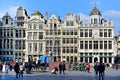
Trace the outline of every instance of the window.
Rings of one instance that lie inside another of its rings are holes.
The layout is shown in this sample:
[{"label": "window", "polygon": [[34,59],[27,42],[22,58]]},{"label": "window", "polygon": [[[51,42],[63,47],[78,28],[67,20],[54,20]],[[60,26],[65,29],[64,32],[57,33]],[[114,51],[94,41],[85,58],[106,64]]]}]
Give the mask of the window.
[{"label": "window", "polygon": [[66,26],[69,26],[69,21],[66,21]]},{"label": "window", "polygon": [[85,29],[85,37],[88,37],[88,29]]},{"label": "window", "polygon": [[37,43],[33,43],[33,47],[34,49],[32,50],[36,52],[37,50]]},{"label": "window", "polygon": [[65,53],[65,47],[63,47],[63,53]]},{"label": "window", "polygon": [[70,44],[73,44],[73,38],[70,38]]},{"label": "window", "polygon": [[80,37],[83,37],[83,29],[80,29]]},{"label": "window", "polygon": [[23,40],[23,48],[24,50],[26,45],[25,44],[25,40]]},{"label": "window", "polygon": [[100,49],[103,49],[103,41],[100,41]]},{"label": "window", "polygon": [[34,32],[33,37],[34,40],[38,39],[37,38],[37,32]]},{"label": "window", "polygon": [[110,28],[108,31],[108,37],[112,37],[112,30]]},{"label": "window", "polygon": [[85,49],[88,49],[88,41],[85,41]]},{"label": "window", "polygon": [[69,38],[65,39],[67,40],[67,44],[69,44]]},{"label": "window", "polygon": [[32,29],[32,24],[28,24],[28,29]]},{"label": "window", "polygon": [[98,49],[98,41],[94,41],[94,49]]},{"label": "window", "polygon": [[32,39],[32,32],[28,32],[28,38],[29,40]]},{"label": "window", "polygon": [[39,52],[42,52],[42,47],[43,47],[41,42],[40,44],[39,42]]},{"label": "window", "polygon": [[46,30],[46,35],[49,35],[49,30]]},{"label": "window", "polygon": [[65,39],[64,37],[62,42],[63,42],[64,45],[65,41]]},{"label": "window", "polygon": [[74,48],[74,53],[77,53],[77,47]]},{"label": "window", "polygon": [[19,37],[21,38],[22,37],[22,33],[20,29],[19,31]]},{"label": "window", "polygon": [[43,32],[39,32],[39,39],[43,39]]},{"label": "window", "polygon": [[34,24],[33,29],[37,29],[37,24]]},{"label": "window", "polygon": [[92,37],[92,29],[89,29],[89,37]]},{"label": "window", "polygon": [[69,35],[69,30],[65,31],[67,32],[67,35]]},{"label": "window", "polygon": [[77,30],[74,30],[74,35],[77,35]]},{"label": "window", "polygon": [[77,44],[77,38],[74,38],[74,44]]},{"label": "window", "polygon": [[31,52],[32,50],[32,43],[28,43],[28,52]]},{"label": "window", "polygon": [[65,30],[63,30],[62,34],[65,35]]},{"label": "window", "polygon": [[80,49],[83,49],[83,41],[80,41]]},{"label": "window", "polygon": [[89,41],[89,49],[92,49],[92,41]]},{"label": "window", "polygon": [[104,49],[107,49],[107,41],[104,41]]},{"label": "window", "polygon": [[94,18],[94,24],[97,24],[97,18]]},{"label": "window", "polygon": [[26,37],[25,30],[23,30],[23,37]]},{"label": "window", "polygon": [[6,19],[6,24],[8,24],[8,19]]},{"label": "window", "polygon": [[18,39],[18,30],[16,30],[16,36]]},{"label": "window", "polygon": [[103,37],[103,31],[104,30],[100,29],[99,34],[100,37]]},{"label": "window", "polygon": [[70,30],[70,34],[73,35],[73,30]]},{"label": "window", "polygon": [[104,37],[107,37],[107,29],[104,29]]},{"label": "window", "polygon": [[39,29],[42,30],[43,28],[43,24],[39,24]]},{"label": "window", "polygon": [[109,41],[109,49],[112,49],[112,41]]},{"label": "window", "polygon": [[61,35],[61,30],[58,30],[58,35]]}]

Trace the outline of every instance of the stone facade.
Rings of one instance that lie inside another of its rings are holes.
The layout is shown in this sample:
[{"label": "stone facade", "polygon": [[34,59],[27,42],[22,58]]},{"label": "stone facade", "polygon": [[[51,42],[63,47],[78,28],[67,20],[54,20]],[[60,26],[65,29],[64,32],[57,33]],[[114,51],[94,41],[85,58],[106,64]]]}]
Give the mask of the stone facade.
[{"label": "stone facade", "polygon": [[52,14],[49,19],[47,13],[44,17],[39,11],[34,11],[34,13],[29,16],[27,15],[27,11],[23,7],[19,7],[17,10],[16,17],[15,15],[15,20],[11,18],[8,14],[8,13],[2,18],[0,28],[0,55],[0,59],[3,61],[10,61],[10,59],[11,59],[15,61],[23,62],[30,61],[39,60],[39,57],[43,55],[52,57],[52,61],[57,61],[58,59],[61,61],[65,61],[70,63],[74,63],[78,61],[84,62],[88,62],[93,63],[97,61],[99,62],[101,61],[107,63],[114,63],[114,52],[115,54],[114,47],[114,28],[113,24],[111,20],[107,20],[101,16],[101,12],[95,7],[93,9],[90,13],[87,23],[83,21],[80,20],[80,15],[78,14],[73,14],[72,12],[68,12],[68,13],[64,18],[63,20],[62,20],[54,14]]}]

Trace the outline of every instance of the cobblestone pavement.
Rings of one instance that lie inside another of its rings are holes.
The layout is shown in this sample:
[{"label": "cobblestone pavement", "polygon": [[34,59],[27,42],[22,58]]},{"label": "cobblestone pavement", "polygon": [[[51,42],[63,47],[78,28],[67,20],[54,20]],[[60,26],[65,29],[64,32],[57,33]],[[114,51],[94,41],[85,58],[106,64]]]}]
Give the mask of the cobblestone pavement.
[{"label": "cobblestone pavement", "polygon": [[[44,73],[36,72],[32,72],[31,74],[27,74],[25,73],[23,78],[20,78],[16,79],[15,77],[15,73],[12,71],[7,74],[0,73],[0,80],[98,80],[98,76],[95,76],[93,69],[92,68],[90,73],[89,73],[82,71],[67,71],[65,75],[61,74],[53,75],[49,72],[42,72]],[[108,69],[106,69],[105,74],[104,80],[120,80],[120,69],[118,70],[114,70],[110,68]]]}]

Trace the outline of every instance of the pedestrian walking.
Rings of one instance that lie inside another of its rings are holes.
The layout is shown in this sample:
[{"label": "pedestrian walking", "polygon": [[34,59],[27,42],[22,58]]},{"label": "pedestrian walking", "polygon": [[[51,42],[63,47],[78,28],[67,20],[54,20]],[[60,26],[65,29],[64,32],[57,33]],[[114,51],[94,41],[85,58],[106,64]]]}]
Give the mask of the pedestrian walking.
[{"label": "pedestrian walking", "polygon": [[96,75],[98,74],[98,63],[96,62],[94,66],[94,70]]},{"label": "pedestrian walking", "polygon": [[61,74],[63,68],[62,63],[63,62],[60,62],[59,67],[59,73]]},{"label": "pedestrian walking", "polygon": [[65,67],[65,63],[64,60],[62,65],[63,67],[62,71],[63,69],[63,74],[65,74],[66,66]]},{"label": "pedestrian walking", "polygon": [[19,77],[23,77],[23,67],[22,62],[19,67],[20,68]]},{"label": "pedestrian walking", "polygon": [[16,78],[18,78],[19,70],[20,72],[19,64],[17,62],[14,67],[14,70],[16,74]]},{"label": "pedestrian walking", "polygon": [[3,73],[7,73],[7,65],[6,61],[3,65],[2,70]]},{"label": "pedestrian walking", "polygon": [[90,66],[91,68],[89,61],[86,66],[86,67],[88,74],[90,71]]},{"label": "pedestrian walking", "polygon": [[105,72],[104,74],[105,69],[105,65],[101,62],[100,63],[98,66],[99,78],[99,80],[104,80],[104,76]]}]

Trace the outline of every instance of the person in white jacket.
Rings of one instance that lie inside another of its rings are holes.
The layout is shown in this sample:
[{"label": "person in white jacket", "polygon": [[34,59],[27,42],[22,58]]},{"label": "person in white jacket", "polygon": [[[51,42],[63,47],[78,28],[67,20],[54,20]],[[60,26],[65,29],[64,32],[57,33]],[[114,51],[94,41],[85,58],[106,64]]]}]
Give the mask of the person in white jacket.
[{"label": "person in white jacket", "polygon": [[20,69],[19,77],[23,77],[23,67],[22,62],[19,67]]},{"label": "person in white jacket", "polygon": [[7,71],[6,61],[3,65],[2,72],[4,73],[8,72]]}]

